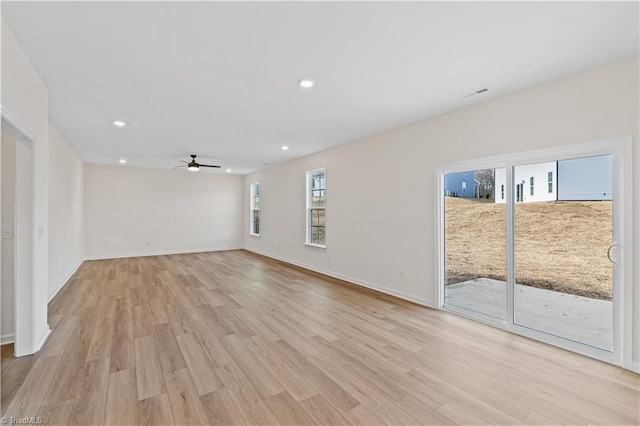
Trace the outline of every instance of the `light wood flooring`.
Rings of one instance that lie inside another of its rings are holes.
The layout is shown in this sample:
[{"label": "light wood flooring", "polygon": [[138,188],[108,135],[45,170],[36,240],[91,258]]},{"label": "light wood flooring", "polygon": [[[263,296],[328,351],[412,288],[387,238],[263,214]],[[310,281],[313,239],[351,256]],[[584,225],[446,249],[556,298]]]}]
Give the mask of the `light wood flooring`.
[{"label": "light wood flooring", "polygon": [[149,424],[342,424],[365,425],[388,424],[640,424],[639,375],[443,312],[419,306],[243,251],[221,252],[95,261],[87,261],[49,305],[49,322],[54,331],[39,354],[17,359],[5,356],[2,365],[2,412],[5,417],[41,416],[49,424],[108,425]]}]

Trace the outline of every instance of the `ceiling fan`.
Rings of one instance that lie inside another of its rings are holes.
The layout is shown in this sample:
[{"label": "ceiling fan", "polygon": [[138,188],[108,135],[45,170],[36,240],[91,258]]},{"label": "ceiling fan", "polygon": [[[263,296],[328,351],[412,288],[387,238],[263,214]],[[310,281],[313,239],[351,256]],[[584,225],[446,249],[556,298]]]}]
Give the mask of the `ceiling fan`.
[{"label": "ceiling fan", "polygon": [[191,155],[191,161],[189,161],[179,160],[187,164],[185,165],[177,166],[172,169],[174,169],[183,167],[187,167],[187,170],[194,172],[199,171],[200,167],[219,168],[222,166],[216,165],[199,164],[196,160],[196,155]]}]

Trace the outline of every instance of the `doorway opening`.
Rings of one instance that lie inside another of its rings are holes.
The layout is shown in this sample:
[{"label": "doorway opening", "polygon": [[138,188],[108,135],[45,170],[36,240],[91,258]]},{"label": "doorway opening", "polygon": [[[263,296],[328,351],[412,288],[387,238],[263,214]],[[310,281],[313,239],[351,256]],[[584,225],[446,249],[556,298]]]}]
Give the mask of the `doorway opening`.
[{"label": "doorway opening", "polygon": [[0,302],[2,306],[2,316],[0,324],[2,344],[13,344],[13,355],[20,356],[33,353],[34,327],[34,278],[35,233],[35,183],[34,142],[3,117],[1,125],[2,145],[0,149],[2,195],[0,217],[2,228],[2,244],[0,250],[1,268]]}]

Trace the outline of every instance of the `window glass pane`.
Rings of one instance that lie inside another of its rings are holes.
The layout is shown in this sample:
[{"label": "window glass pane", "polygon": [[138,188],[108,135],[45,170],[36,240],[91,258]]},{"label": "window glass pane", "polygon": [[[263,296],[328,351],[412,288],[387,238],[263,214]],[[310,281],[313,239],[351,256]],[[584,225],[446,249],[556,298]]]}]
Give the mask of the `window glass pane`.
[{"label": "window glass pane", "polygon": [[251,206],[251,233],[254,234],[259,235],[259,220],[260,198],[260,183],[256,183],[251,185],[251,196],[250,200]]},{"label": "window glass pane", "polygon": [[556,170],[557,192],[550,181],[552,191],[519,200],[515,207],[515,262],[514,323],[609,351],[613,349],[613,312],[612,308],[613,290],[613,267],[606,254],[613,241],[612,155],[601,156],[569,159],[551,162],[521,165],[514,168],[514,179],[516,184],[529,175],[551,178]]},{"label": "window glass pane", "polygon": [[253,233],[255,234],[259,234],[259,221],[260,211],[258,210],[254,210],[253,213]]},{"label": "window glass pane", "polygon": [[315,227],[312,227],[311,230],[311,243],[319,244],[319,228]]},{"label": "window glass pane", "polygon": [[308,242],[314,244],[325,245],[325,218],[326,192],[326,176],[324,170],[310,172],[308,175],[308,189],[309,193],[308,208],[308,215],[309,219],[308,226]]},{"label": "window glass pane", "polygon": [[489,169],[445,174],[445,303],[469,309],[502,319],[506,319],[506,206],[503,194],[506,177],[506,169]]},{"label": "window glass pane", "polygon": [[324,245],[325,243],[325,228],[319,228],[318,231],[318,244]]}]

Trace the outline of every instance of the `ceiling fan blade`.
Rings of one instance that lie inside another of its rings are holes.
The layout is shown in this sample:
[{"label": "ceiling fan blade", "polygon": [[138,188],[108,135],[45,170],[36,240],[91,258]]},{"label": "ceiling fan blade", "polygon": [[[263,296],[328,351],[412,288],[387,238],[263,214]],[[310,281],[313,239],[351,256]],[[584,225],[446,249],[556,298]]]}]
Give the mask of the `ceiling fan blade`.
[{"label": "ceiling fan blade", "polygon": [[215,168],[219,168],[222,166],[216,165],[211,165],[199,164],[200,167],[206,167]]},{"label": "ceiling fan blade", "polygon": [[189,162],[184,160],[180,160],[181,162],[186,163],[188,164]]},{"label": "ceiling fan blade", "polygon": [[186,165],[179,165],[181,166],[176,166],[172,168],[175,169],[183,167],[189,167]]}]

